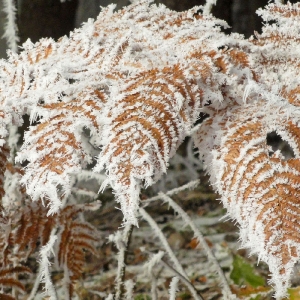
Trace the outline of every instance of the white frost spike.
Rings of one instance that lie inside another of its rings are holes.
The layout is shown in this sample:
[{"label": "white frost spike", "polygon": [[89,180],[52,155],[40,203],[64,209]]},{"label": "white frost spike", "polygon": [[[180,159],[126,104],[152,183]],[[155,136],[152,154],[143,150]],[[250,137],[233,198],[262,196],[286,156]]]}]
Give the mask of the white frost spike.
[{"label": "white frost spike", "polygon": [[6,14],[7,21],[6,22],[5,27],[5,31],[3,35],[4,38],[6,38],[9,49],[16,53],[17,51],[18,53],[18,43],[19,41],[17,24],[16,23],[16,15],[17,11],[15,5],[14,0],[3,0],[3,6],[4,6],[3,10]]},{"label": "white frost spike", "polygon": [[216,5],[217,1],[218,0],[206,0],[206,4],[204,5],[203,12],[204,15],[209,15],[211,12],[213,6]]}]

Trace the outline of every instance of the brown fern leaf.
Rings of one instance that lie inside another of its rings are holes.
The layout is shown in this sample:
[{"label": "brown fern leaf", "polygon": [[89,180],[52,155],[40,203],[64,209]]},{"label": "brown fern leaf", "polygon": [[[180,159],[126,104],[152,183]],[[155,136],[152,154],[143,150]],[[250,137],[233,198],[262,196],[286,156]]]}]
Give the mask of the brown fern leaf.
[{"label": "brown fern leaf", "polygon": [[12,226],[11,221],[9,217],[5,215],[5,211],[4,211],[3,207],[1,207],[0,216],[0,223],[1,227],[0,234],[0,253],[1,261],[0,263],[1,267],[9,266],[12,263],[10,254],[11,254],[12,247],[13,243],[12,230]]},{"label": "brown fern leaf", "polygon": [[0,293],[0,296],[2,300],[15,300],[15,298],[11,296],[6,294]]},{"label": "brown fern leaf", "polygon": [[[125,220],[134,222],[136,212],[138,207],[139,191],[140,182],[145,179],[146,185],[150,185],[160,177],[161,173],[166,171],[169,157],[173,155],[179,145],[187,134],[193,122],[193,114],[199,110],[199,103],[200,93],[193,82],[188,83],[179,65],[172,68],[166,68],[143,73],[129,83],[122,99],[114,104],[114,108],[108,108],[109,127],[106,131],[108,140],[102,152],[101,159],[102,164],[106,164],[110,179],[117,194],[117,199],[121,204]],[[190,105],[185,104],[186,100]]]},{"label": "brown fern leaf", "polygon": [[[240,233],[243,246],[250,248],[259,258],[268,264],[272,275],[271,283],[275,285],[277,298],[285,295],[294,265],[300,258],[300,226],[298,221],[300,210],[300,145],[299,140],[300,136],[299,119],[294,118],[288,119],[293,106],[289,104],[283,105],[273,105],[264,101],[247,104],[243,107],[235,107],[207,121],[197,134],[196,143],[203,153],[203,157],[210,173],[212,184],[216,187],[224,205],[227,209],[229,216],[236,219],[240,226]],[[296,158],[286,160],[279,150],[272,155],[272,151],[266,140],[267,134],[273,131],[277,132],[293,149]],[[208,141],[203,138],[207,134],[212,134],[212,140]]]},{"label": "brown fern leaf", "polygon": [[94,227],[81,219],[80,218],[80,214],[84,211],[91,209],[97,209],[98,205],[68,205],[61,212],[59,220],[60,224],[59,229],[60,227],[58,251],[57,257],[59,264],[64,271],[64,282],[67,286],[67,290],[69,291],[69,298],[71,299],[73,292],[73,286],[76,281],[82,277],[83,269],[85,262],[86,251],[91,253],[97,256],[97,250],[95,244],[97,240],[97,233]]},{"label": "brown fern leaf", "polygon": [[47,217],[47,209],[40,203],[30,203],[21,208],[19,213],[19,217],[16,221],[15,217],[13,220],[16,227],[15,231],[12,236],[13,239],[12,244],[17,247],[19,252],[23,253],[23,259],[25,260],[36,250],[39,245],[44,246],[48,242],[50,235],[52,229],[56,226],[57,220],[57,216],[55,215]]},{"label": "brown fern leaf", "polygon": [[[15,277],[14,275],[32,273],[30,269],[28,267],[22,266],[19,266],[15,267],[9,267],[0,269],[0,285],[2,289],[12,288],[16,288],[24,292],[25,288],[22,282]],[[9,294],[0,294],[1,298],[2,299],[2,295],[7,298],[8,299],[16,299],[14,298],[8,298],[12,296],[8,295]]]}]

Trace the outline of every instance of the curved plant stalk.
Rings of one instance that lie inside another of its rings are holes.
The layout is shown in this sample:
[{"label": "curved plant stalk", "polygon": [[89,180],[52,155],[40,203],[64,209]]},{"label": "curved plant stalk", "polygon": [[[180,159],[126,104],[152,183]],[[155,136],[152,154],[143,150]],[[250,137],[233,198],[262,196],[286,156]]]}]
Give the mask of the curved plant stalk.
[{"label": "curved plant stalk", "polygon": [[219,277],[221,284],[223,288],[223,293],[224,299],[229,299],[227,300],[236,299],[236,296],[232,294],[232,293],[226,278],[215,256],[208,245],[207,244],[205,238],[192,220],[189,216],[174,200],[163,193],[159,193],[159,195],[164,202],[166,202],[176,211],[186,224],[190,226],[194,233],[194,234],[202,248],[203,248],[209,261],[213,264]]},{"label": "curved plant stalk", "polygon": [[57,239],[57,235],[55,235],[56,229],[57,228],[54,228],[51,233],[49,240],[47,244],[41,248],[40,253],[40,266],[41,270],[40,275],[40,282],[44,283],[45,285],[45,295],[46,295],[50,296],[49,300],[58,300],[57,296],[56,291],[51,278],[51,273],[49,269],[49,268],[51,264],[49,260],[49,256],[50,257],[52,253],[54,256],[54,251],[53,249],[55,242]]},{"label": "curved plant stalk", "polygon": [[[176,275],[180,274],[180,278],[184,278],[183,282],[184,282],[190,291],[195,300],[201,300],[203,299],[197,292],[195,288],[190,282],[187,275],[182,266],[175,255],[167,241],[166,237],[164,235],[158,225],[150,215],[141,207],[139,209],[140,216],[141,215],[145,221],[147,221],[150,226],[154,231],[154,232],[160,240],[163,246],[177,270],[176,271]],[[188,282],[189,284],[186,283]]]}]

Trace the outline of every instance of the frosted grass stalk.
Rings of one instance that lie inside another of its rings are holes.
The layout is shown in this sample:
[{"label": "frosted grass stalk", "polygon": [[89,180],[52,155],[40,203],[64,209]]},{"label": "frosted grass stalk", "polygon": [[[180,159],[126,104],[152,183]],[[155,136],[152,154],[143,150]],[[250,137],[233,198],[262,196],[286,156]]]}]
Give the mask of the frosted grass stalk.
[{"label": "frosted grass stalk", "polygon": [[[157,253],[152,255],[152,256],[148,262],[144,264],[143,268],[144,268],[147,274],[147,276],[151,278],[151,299],[153,300],[157,300],[157,280],[155,275],[154,274],[154,270],[153,270],[155,266],[156,265],[161,262],[162,258],[163,257],[165,252],[164,251],[160,251]],[[140,249],[143,251],[146,251],[142,249]]]},{"label": "frosted grass stalk", "polygon": [[[169,256],[175,267],[177,272],[185,279],[184,283],[188,282],[190,283],[187,275],[182,266],[169,245],[166,238],[156,222],[155,221],[142,207],[141,208],[140,206],[139,211],[144,220],[147,221],[150,226],[154,231],[156,235],[160,240],[166,252]],[[187,285],[195,300],[200,300],[203,298],[199,296],[194,288],[191,284]]]},{"label": "frosted grass stalk", "polygon": [[126,280],[125,283],[124,282],[126,292],[125,293],[125,298],[126,300],[130,300],[134,299],[133,294],[134,283],[133,280],[129,279],[130,280]]},{"label": "frosted grass stalk", "polygon": [[124,283],[125,263],[126,253],[131,233],[133,229],[133,225],[129,224],[124,227],[123,234],[122,234],[118,231],[115,236],[113,241],[114,241],[119,251],[118,254],[118,266],[116,280],[116,289],[115,300],[121,299],[122,295],[122,287]]},{"label": "frosted grass stalk", "polygon": [[199,243],[204,250],[208,259],[214,266],[217,272],[223,288],[223,293],[224,299],[231,299],[229,300],[236,299],[236,298],[232,293],[229,286],[226,278],[216,258],[210,248],[207,244],[205,238],[192,220],[186,212],[171,198],[165,194],[163,193],[159,193],[159,195],[163,201],[167,202],[179,215],[187,225],[189,225],[193,231],[195,236],[197,239]]},{"label": "frosted grass stalk", "polygon": [[169,300],[176,300],[176,292],[177,294],[178,286],[179,278],[175,276],[175,277],[172,278],[172,281],[171,281],[169,290],[170,296]]}]

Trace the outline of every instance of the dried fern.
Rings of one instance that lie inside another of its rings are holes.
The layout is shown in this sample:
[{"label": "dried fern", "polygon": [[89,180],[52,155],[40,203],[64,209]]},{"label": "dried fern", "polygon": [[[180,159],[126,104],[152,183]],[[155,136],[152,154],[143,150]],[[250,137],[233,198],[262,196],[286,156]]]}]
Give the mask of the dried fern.
[{"label": "dried fern", "polygon": [[[97,233],[94,227],[88,223],[82,220],[81,213],[87,210],[96,209],[99,205],[69,205],[64,208],[59,215],[55,214],[47,217],[47,208],[40,203],[27,203],[25,207],[20,207],[18,211],[14,211],[13,214],[5,216],[5,210],[3,213],[1,235],[1,254],[0,285],[15,287],[21,290],[25,291],[23,284],[13,274],[25,273],[32,272],[29,268],[20,264],[26,264],[29,258],[39,251],[41,247],[46,246],[49,241],[51,234],[54,229],[59,238],[55,244],[55,256],[58,260],[59,266],[64,273],[64,282],[68,296],[66,294],[66,298],[71,299],[73,292],[73,285],[81,278],[85,261],[86,251],[91,253],[97,256],[97,251],[95,247],[97,239]],[[14,266],[17,262],[20,266]]]}]

